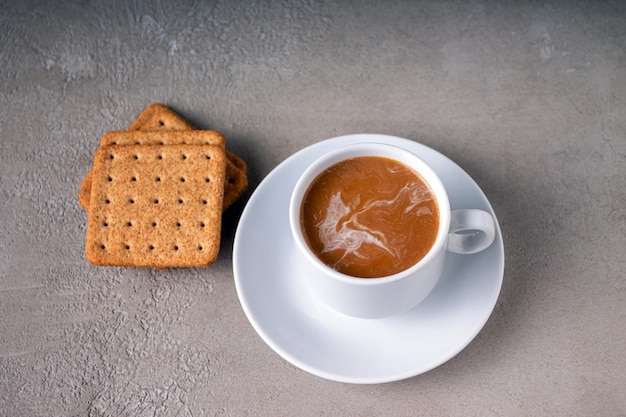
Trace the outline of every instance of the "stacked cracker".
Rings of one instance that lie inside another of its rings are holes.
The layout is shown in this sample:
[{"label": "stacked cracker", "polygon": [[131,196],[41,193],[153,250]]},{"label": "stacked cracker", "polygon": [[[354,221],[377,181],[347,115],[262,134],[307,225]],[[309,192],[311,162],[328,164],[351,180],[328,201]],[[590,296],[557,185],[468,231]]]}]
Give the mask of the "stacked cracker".
[{"label": "stacked cracker", "polygon": [[109,132],[101,139],[100,146],[95,155],[93,169],[84,179],[79,192],[79,202],[89,213],[86,248],[87,260],[96,265],[127,266],[164,268],[175,267],[208,266],[216,260],[219,251],[222,211],[228,209],[247,189],[247,166],[241,158],[226,150],[224,137],[217,131],[198,130],[170,109],[160,104],[152,104],[134,121],[128,131]]}]

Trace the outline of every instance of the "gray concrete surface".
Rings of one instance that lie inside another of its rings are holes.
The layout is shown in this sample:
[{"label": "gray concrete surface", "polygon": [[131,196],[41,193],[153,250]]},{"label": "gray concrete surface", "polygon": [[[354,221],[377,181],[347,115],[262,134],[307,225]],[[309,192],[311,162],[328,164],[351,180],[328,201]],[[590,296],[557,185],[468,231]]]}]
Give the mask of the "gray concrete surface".
[{"label": "gray concrete surface", "polygon": [[[626,416],[626,273],[626,3],[621,1],[469,2],[429,1],[293,2],[99,1],[0,1],[0,416]],[[243,313],[233,284],[232,245],[238,218],[252,189],[280,162],[303,147],[329,137],[362,132],[391,134],[417,140],[449,156],[468,172],[484,190],[501,221],[507,259],[503,288],[496,310],[479,336],[455,358],[426,374],[400,382],[369,386],[334,383],[308,374],[282,360],[256,334]],[[127,127],[146,105],[163,101],[198,126],[222,131],[230,148],[250,165],[251,191],[225,215],[220,259],[210,269],[155,270],[93,267],[83,258],[87,214],[77,204],[77,190],[103,133]]]}]

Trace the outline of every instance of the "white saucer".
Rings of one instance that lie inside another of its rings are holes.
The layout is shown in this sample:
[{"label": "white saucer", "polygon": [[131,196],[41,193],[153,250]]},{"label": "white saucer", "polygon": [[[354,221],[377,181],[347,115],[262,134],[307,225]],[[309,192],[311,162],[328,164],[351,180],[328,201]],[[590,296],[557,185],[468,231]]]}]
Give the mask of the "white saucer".
[{"label": "white saucer", "polygon": [[358,134],[329,139],[310,146],[291,156],[272,171],[255,190],[242,214],[234,240],[233,259],[235,282],[241,304],[251,324],[265,342],[284,359],[307,372],[330,380],[352,383],[381,383],[405,379],[429,371],[452,358],[469,344],[483,327],[494,308],[500,291],[504,269],[504,249],[499,225],[494,243],[487,250],[475,255],[448,254],[442,278],[426,300],[408,312],[384,319],[359,319],[343,315],[328,308],[308,293],[301,277],[306,268],[302,264],[289,231],[288,210],[290,195],[298,177],[313,160],[333,148],[356,142],[382,142],[402,147],[415,153],[431,165],[440,177],[449,194],[451,209],[472,208],[483,209],[495,215],[487,199],[475,182],[456,164],[441,154],[421,144],[405,139],[381,135]]}]

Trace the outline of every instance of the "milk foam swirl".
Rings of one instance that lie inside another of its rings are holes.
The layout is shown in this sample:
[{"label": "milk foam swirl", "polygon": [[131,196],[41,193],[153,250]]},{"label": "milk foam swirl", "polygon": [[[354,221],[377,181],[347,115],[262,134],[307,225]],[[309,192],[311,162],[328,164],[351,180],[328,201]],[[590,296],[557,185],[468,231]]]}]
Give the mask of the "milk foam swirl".
[{"label": "milk foam swirl", "polygon": [[[357,197],[349,201],[343,201],[341,192],[337,192],[332,195],[324,217],[317,225],[319,232],[319,238],[323,245],[322,253],[338,250],[343,250],[343,255],[333,266],[337,265],[345,260],[349,255],[358,258],[366,258],[361,252],[364,245],[373,245],[388,253],[393,258],[400,259],[404,256],[406,247],[405,241],[414,238],[408,231],[397,226],[403,224],[404,216],[432,216],[432,211],[429,207],[422,204],[433,199],[432,191],[422,183],[414,182],[409,182],[402,187],[397,194],[389,196],[382,193],[376,198],[362,202]],[[378,220],[377,222],[367,221],[368,218]]]},{"label": "milk foam swirl", "polygon": [[439,211],[436,199],[431,188],[421,175],[402,163],[389,158],[373,156],[360,156],[343,160],[323,170],[310,184],[302,200],[300,221],[309,247],[324,264],[344,274],[360,278],[374,278],[390,276],[405,270],[419,262],[429,251],[436,239],[439,227]]}]

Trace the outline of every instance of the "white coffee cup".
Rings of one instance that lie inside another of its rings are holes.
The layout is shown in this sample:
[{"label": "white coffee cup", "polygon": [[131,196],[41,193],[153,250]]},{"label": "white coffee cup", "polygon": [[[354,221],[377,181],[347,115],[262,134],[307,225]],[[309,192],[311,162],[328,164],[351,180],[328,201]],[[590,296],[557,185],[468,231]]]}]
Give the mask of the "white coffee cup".
[{"label": "white coffee cup", "polygon": [[[347,315],[362,318],[381,318],[401,313],[414,307],[426,298],[434,288],[442,274],[446,252],[470,254],[484,250],[494,241],[496,231],[493,217],[483,210],[469,209],[451,211],[447,193],[439,177],[427,163],[413,153],[396,146],[378,143],[358,143],[340,147],[327,153],[316,160],[302,173],[292,192],[289,209],[290,228],[297,248],[306,266],[302,274],[314,296],[331,308]],[[434,244],[425,256],[411,267],[393,275],[377,278],[358,278],[338,272],[321,261],[310,248],[301,225],[301,205],[311,183],[326,169],[344,160],[361,156],[376,156],[389,158],[404,164],[422,176],[434,193],[439,209],[439,227]]]}]

